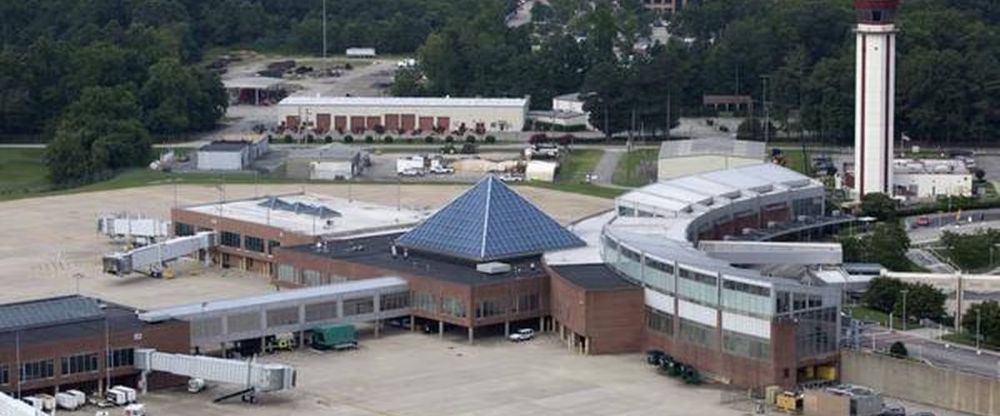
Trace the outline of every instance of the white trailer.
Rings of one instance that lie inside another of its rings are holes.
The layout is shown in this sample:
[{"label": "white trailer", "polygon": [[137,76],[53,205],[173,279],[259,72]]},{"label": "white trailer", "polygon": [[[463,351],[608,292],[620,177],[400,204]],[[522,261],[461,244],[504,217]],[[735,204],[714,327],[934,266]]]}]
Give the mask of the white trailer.
[{"label": "white trailer", "polygon": [[215,232],[206,231],[190,236],[178,237],[162,242],[124,252],[118,252],[103,256],[104,272],[121,277],[134,272],[146,274],[155,277],[161,276],[168,262],[176,261],[181,258],[195,254],[202,250],[210,249],[218,245],[218,236]]},{"label": "white trailer", "polygon": [[296,372],[294,368],[286,365],[257,363],[252,360],[246,361],[180,354],[158,352],[152,349],[135,349],[135,367],[141,371],[142,386],[147,386],[145,379],[152,370],[213,382],[238,385],[245,388],[238,392],[218,398],[216,402],[240,394],[245,402],[256,402],[256,393],[294,389],[296,382]]},{"label": "white trailer", "polygon": [[409,171],[424,171],[425,167],[425,158],[422,156],[411,156],[407,157],[402,157],[397,159],[396,164],[396,169],[398,175]]},{"label": "white trailer", "polygon": [[25,402],[6,395],[2,392],[0,392],[0,416],[46,416],[46,414],[39,409],[37,409]]},{"label": "white trailer", "polygon": [[86,398],[85,394],[77,390],[68,390],[70,391],[60,392],[55,395],[55,398],[58,408],[68,410],[75,410],[86,404]]},{"label": "white trailer", "polygon": [[104,215],[98,218],[97,231],[101,234],[116,240],[124,239],[139,245],[145,245],[152,244],[169,236],[171,221],[164,221],[154,218],[143,217],[139,215],[134,216],[126,213],[116,214]]}]

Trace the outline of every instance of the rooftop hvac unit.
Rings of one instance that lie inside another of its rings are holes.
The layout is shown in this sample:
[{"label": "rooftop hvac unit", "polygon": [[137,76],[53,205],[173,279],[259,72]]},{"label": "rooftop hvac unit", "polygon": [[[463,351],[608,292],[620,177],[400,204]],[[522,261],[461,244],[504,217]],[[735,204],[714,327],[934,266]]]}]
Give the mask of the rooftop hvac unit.
[{"label": "rooftop hvac unit", "polygon": [[488,274],[499,274],[509,272],[511,271],[511,267],[509,264],[500,262],[491,262],[487,263],[477,264],[477,271],[481,273]]}]

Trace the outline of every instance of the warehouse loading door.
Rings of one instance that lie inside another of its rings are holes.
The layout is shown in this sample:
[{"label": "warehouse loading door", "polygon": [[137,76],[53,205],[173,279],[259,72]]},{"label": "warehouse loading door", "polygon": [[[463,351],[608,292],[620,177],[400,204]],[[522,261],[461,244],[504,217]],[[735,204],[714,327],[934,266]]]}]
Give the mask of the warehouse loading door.
[{"label": "warehouse loading door", "polygon": [[286,117],[286,128],[292,129],[296,129],[299,127],[301,120],[299,116],[294,116],[290,115]]},{"label": "warehouse loading door", "polygon": [[425,131],[429,131],[433,130],[434,117],[420,117],[419,122],[420,130]]},{"label": "warehouse loading door", "polygon": [[401,116],[402,129],[408,131],[413,131],[416,127],[416,116],[413,114],[405,114]]},{"label": "warehouse loading door", "polygon": [[385,114],[384,119],[385,117],[385,125],[386,129],[392,131],[400,129],[400,114]]},{"label": "warehouse loading door", "polygon": [[335,116],[334,119],[334,125],[337,130],[347,130],[347,117],[345,116]]},{"label": "warehouse loading door", "polygon": [[437,126],[440,131],[444,132],[448,132],[450,128],[450,118],[448,117],[438,117],[437,122]]},{"label": "warehouse loading door", "polygon": [[331,114],[317,114],[316,121],[316,127],[318,131],[323,132],[329,132],[331,125]]},{"label": "warehouse loading door", "polygon": [[359,133],[365,131],[365,118],[362,116],[352,116],[350,119],[350,127],[352,131]]},{"label": "warehouse loading door", "polygon": [[368,116],[367,119],[367,127],[369,130],[373,130],[377,126],[381,125],[381,117],[377,116]]}]

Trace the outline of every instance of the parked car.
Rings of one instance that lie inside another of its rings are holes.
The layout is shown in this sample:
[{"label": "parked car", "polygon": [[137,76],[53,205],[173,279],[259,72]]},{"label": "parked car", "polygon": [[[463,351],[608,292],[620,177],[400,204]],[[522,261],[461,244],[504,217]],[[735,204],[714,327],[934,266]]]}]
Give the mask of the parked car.
[{"label": "parked car", "polygon": [[524,177],[522,176],[517,176],[509,174],[504,174],[499,177],[499,179],[505,182],[520,182],[524,181]]},{"label": "parked car", "polygon": [[522,328],[509,335],[509,340],[513,342],[520,342],[529,340],[533,338],[535,334],[534,330],[530,328]]},{"label": "parked car", "polygon": [[930,218],[927,216],[921,216],[916,219],[915,224],[916,226],[921,227],[925,227],[930,225]]},{"label": "parked car", "polygon": [[432,166],[429,171],[433,174],[452,174],[456,171],[453,168],[440,166]]}]

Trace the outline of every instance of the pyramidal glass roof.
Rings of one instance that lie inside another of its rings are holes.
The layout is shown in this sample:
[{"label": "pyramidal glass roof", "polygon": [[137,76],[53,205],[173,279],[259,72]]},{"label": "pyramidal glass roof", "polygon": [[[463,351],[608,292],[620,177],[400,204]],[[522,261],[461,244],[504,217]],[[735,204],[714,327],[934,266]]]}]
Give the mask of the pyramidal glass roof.
[{"label": "pyramidal glass roof", "polygon": [[538,208],[515,192],[495,176],[489,175],[422,223],[396,240],[396,244],[401,247],[482,262],[539,254],[548,251],[583,246],[584,242]]}]

